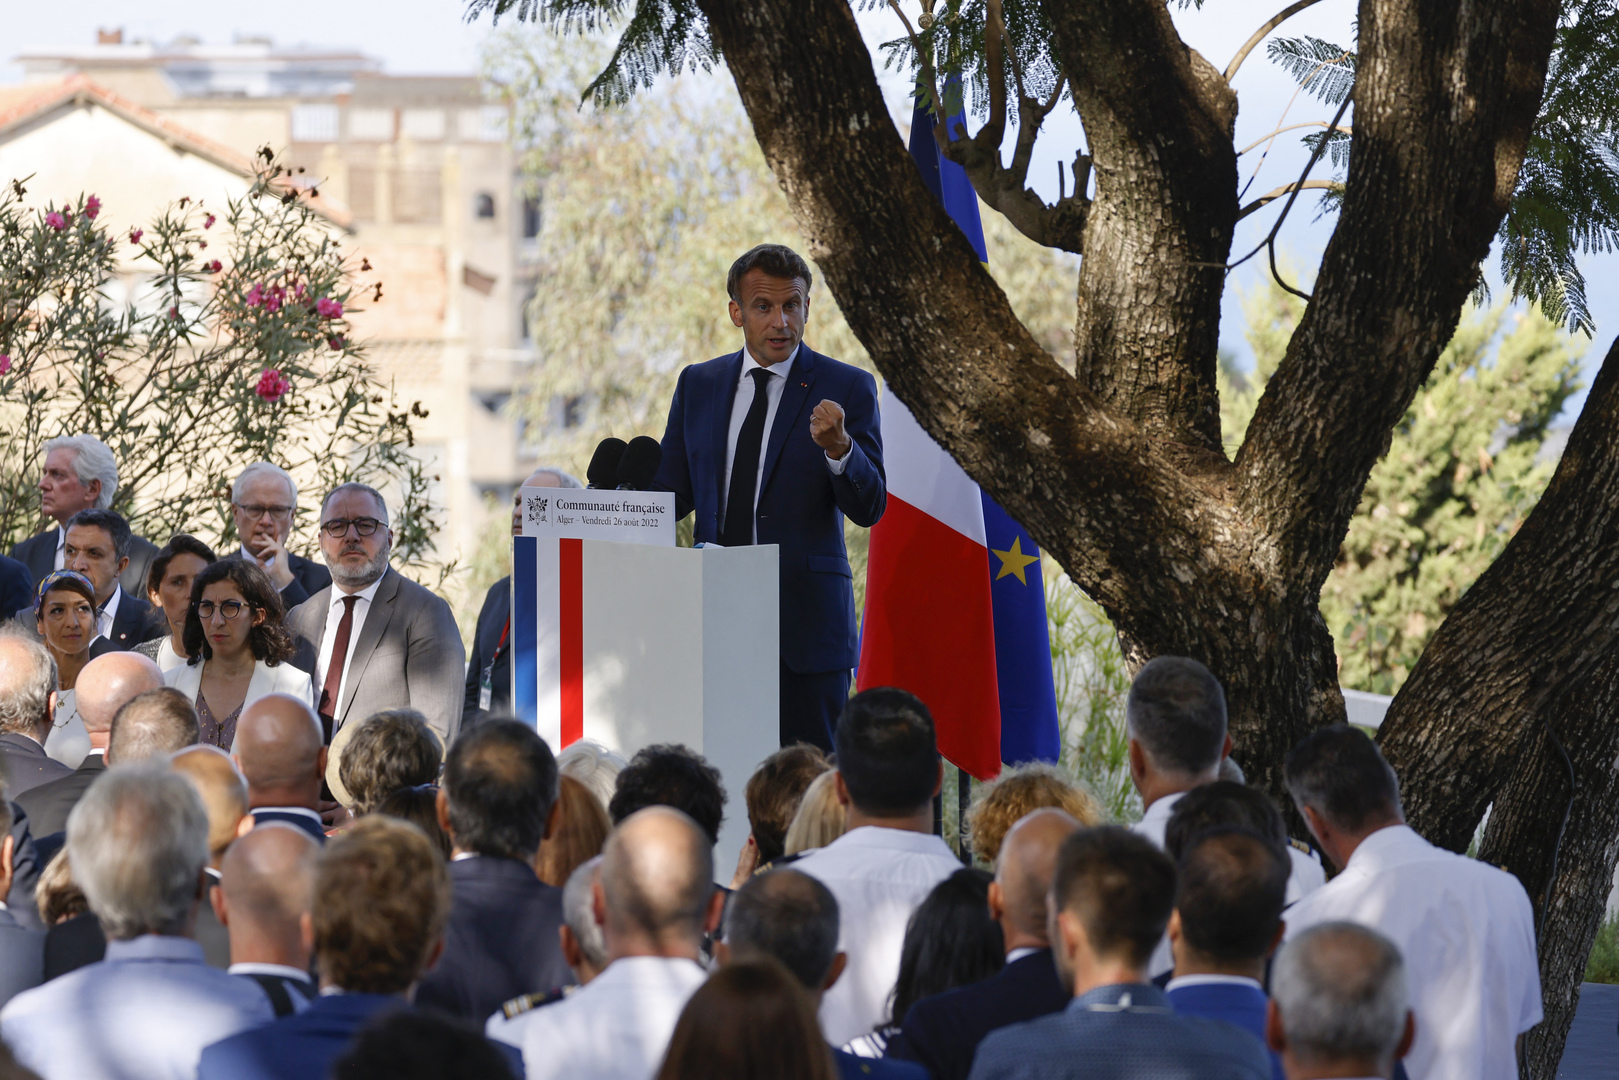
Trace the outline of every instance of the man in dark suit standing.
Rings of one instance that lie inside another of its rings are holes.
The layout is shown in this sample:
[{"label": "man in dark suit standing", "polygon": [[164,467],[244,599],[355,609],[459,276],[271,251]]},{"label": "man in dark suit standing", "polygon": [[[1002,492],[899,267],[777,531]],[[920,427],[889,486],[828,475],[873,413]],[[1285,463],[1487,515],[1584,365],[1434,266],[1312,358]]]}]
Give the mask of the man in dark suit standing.
[{"label": "man in dark suit standing", "polygon": [[44,644],[13,629],[0,631],[0,766],[5,774],[5,790],[13,797],[45,783],[72,774],[70,767],[47,756],[43,744],[51,729],[56,681],[55,663]]},{"label": "man in dark suit standing", "polygon": [[248,559],[264,569],[280,592],[285,608],[290,610],[331,585],[331,574],[324,566],[288,551],[287,547],[296,513],[298,493],[291,476],[279,466],[268,462],[257,462],[246,467],[233,484],[231,506],[235,529],[243,544],[236,557]]},{"label": "man in dark suit standing", "polygon": [[677,517],[695,511],[695,540],[729,546],[776,543],[780,549],[780,735],[783,746],[802,740],[830,751],[833,724],[848,695],[850,672],[857,659],[857,630],[851,576],[843,535],[844,516],[868,529],[879,520],[887,503],[875,383],[869,374],[820,354],[802,344],[813,276],[807,263],[789,248],[768,243],[751,249],[732,265],[727,280],[731,321],[744,332],[743,350],[687,367],[679,377],[662,443],[663,456],[655,487],[677,494]]},{"label": "man in dark suit standing", "polygon": [[1059,977],[1048,937],[1046,902],[1061,842],[1081,827],[1078,822],[1062,810],[1046,809],[1031,813],[1016,823],[1003,840],[988,898],[990,913],[1002,926],[1007,962],[1002,970],[979,982],[918,1001],[903,1019],[901,1034],[888,1042],[887,1056],[917,1062],[926,1067],[934,1080],[966,1080],[979,1043],[992,1031],[1060,1011],[1073,999]]},{"label": "man in dark suit standing", "polygon": [[514,720],[491,719],[469,730],[449,750],[438,800],[438,817],[454,846],[450,870],[452,901],[441,958],[417,988],[415,1003],[474,1020],[486,1019],[509,999],[574,983],[561,948],[558,930],[563,922],[562,890],[540,882],[531,863],[554,822],[559,780],[554,755],[532,727]]},{"label": "man in dark suit standing", "polygon": [[[50,572],[67,567],[64,549],[68,519],[84,509],[110,509],[119,486],[118,464],[109,447],[91,435],[77,435],[50,439],[45,445],[46,455],[39,484],[42,514],[57,521],[58,527],[20,542],[11,549],[10,556],[26,565],[35,586]],[[144,599],[149,567],[158,547],[142,537],[133,537],[126,554],[130,560],[120,573],[124,590]]]}]

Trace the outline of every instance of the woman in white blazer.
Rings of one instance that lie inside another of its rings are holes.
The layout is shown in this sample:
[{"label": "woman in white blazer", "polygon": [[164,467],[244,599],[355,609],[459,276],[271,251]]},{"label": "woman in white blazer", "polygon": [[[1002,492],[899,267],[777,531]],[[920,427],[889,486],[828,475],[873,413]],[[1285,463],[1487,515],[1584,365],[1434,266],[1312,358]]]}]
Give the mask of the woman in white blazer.
[{"label": "woman in white blazer", "polygon": [[291,640],[283,625],[285,611],[278,592],[262,569],[247,560],[224,559],[210,565],[195,577],[182,641],[190,658],[185,665],[165,672],[165,683],[190,697],[199,712],[200,742],[229,751],[234,743],[236,723],[243,709],[268,693],[287,693],[313,707],[312,675],[287,663],[293,651]]}]

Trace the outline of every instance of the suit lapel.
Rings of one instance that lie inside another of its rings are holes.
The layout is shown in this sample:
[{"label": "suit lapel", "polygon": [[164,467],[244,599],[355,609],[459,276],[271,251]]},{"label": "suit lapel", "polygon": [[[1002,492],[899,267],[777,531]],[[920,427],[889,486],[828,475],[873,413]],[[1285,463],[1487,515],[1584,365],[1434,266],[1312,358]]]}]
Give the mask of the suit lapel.
[{"label": "suit lapel", "polygon": [[[739,351],[722,367],[722,375],[718,385],[712,388],[713,394],[712,402],[713,444],[718,448],[715,471],[713,477],[715,496],[712,505],[716,507],[716,513],[722,513],[724,502],[727,496],[725,477],[730,431],[731,415],[743,365],[743,351]],[[724,522],[716,522],[717,527]]]},{"label": "suit lapel", "polygon": [[816,354],[806,346],[801,344],[798,355],[788,373],[767,443],[759,489],[761,500],[767,488],[788,436],[800,422],[799,416],[810,396],[816,377]]},{"label": "suit lapel", "polygon": [[401,580],[399,574],[390,567],[385,574],[371,603],[357,641],[351,643],[351,658],[339,710],[335,715],[334,732],[344,723],[370,659],[388,627]]}]

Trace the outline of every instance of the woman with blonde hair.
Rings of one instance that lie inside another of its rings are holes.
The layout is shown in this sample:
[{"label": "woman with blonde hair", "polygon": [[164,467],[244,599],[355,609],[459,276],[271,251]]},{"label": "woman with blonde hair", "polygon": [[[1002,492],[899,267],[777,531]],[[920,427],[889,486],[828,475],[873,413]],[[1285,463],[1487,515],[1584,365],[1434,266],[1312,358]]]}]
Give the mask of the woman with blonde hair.
[{"label": "woman with blonde hair", "polygon": [[804,852],[826,846],[843,835],[847,828],[847,809],[838,799],[836,785],[836,769],[821,772],[805,791],[798,810],[787,831],[784,843],[784,858],[776,861],[777,866],[783,865]]},{"label": "woman with blonde hair", "polygon": [[559,888],[564,887],[575,869],[601,853],[611,828],[607,811],[589,788],[571,775],[564,773],[559,776],[558,815],[552,834],[543,840],[534,862],[535,873],[545,883]]},{"label": "woman with blonde hair", "polygon": [[1019,819],[1036,810],[1049,807],[1064,810],[1084,826],[1100,825],[1106,819],[1101,805],[1083,786],[1053,765],[1036,762],[1005,769],[995,781],[982,788],[974,798],[966,816],[966,828],[974,856],[985,865],[994,866],[1004,836]]}]

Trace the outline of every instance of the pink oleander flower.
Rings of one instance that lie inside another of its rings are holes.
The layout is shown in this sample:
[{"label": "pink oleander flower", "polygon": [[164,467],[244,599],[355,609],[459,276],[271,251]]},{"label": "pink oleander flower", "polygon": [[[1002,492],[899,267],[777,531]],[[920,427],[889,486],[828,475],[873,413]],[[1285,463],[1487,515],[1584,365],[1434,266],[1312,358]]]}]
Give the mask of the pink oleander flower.
[{"label": "pink oleander flower", "polygon": [[328,341],[329,348],[333,351],[341,351],[346,344],[345,339],[341,336],[333,336]]},{"label": "pink oleander flower", "polygon": [[0,375],[4,375],[10,371],[12,366],[10,355],[0,354]]},{"label": "pink oleander flower", "polygon": [[199,241],[199,249],[205,249],[209,246],[206,241]]},{"label": "pink oleander flower", "polygon": [[217,259],[205,264],[205,269],[212,273],[220,273],[223,264]]},{"label": "pink oleander flower", "polygon": [[85,216],[93,221],[97,216],[101,207],[101,202],[96,196],[92,194],[87,199],[84,205],[84,210]]},{"label": "pink oleander flower", "polygon": [[53,211],[45,215],[45,223],[56,231],[60,231],[67,227],[69,221],[68,217],[61,212]]},{"label": "pink oleander flower", "polygon": [[133,245],[139,245],[143,234],[143,230],[137,228],[132,230],[129,236],[130,243]]},{"label": "pink oleander flower", "polygon": [[167,312],[167,317],[172,320],[179,320],[181,316],[177,306],[171,306]]},{"label": "pink oleander flower", "polygon": [[306,289],[303,283],[300,281],[295,283],[295,296],[300,299],[304,297]]},{"label": "pink oleander flower", "polygon": [[266,312],[271,313],[277,312],[283,304],[285,297],[285,290],[280,286],[273,286],[263,300],[263,305]]},{"label": "pink oleander flower", "polygon": [[341,318],[343,314],[343,308],[340,301],[324,297],[317,300],[315,305],[317,314],[323,318],[334,319]]},{"label": "pink oleander flower", "polygon": [[245,301],[247,307],[256,307],[260,305],[264,298],[262,287],[261,283],[255,283],[246,294]]},{"label": "pink oleander flower", "polygon": [[276,369],[265,369],[262,373],[255,388],[255,393],[264,401],[271,404],[277,403],[291,388],[291,383]]},{"label": "pink oleander flower", "polygon": [[205,229],[209,229],[216,222],[216,216],[210,213],[206,215],[203,227]]}]

